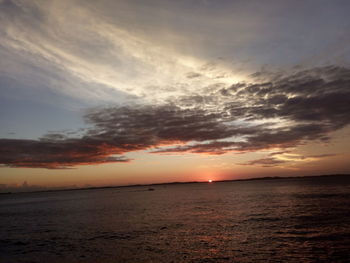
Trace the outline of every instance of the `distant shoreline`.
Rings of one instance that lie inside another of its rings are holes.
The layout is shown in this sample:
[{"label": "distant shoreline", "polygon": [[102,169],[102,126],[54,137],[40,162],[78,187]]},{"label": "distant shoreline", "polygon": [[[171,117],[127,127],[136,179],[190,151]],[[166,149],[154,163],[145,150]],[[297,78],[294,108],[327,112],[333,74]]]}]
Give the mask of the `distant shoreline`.
[{"label": "distant shoreline", "polygon": [[[33,193],[57,192],[66,191],[89,190],[107,189],[114,188],[139,187],[148,187],[165,185],[190,184],[204,183],[209,184],[209,182],[205,181],[192,181],[188,182],[173,182],[163,183],[141,184],[126,185],[114,186],[108,186],[86,187],[78,188],[56,189],[40,190],[32,191],[8,192],[0,193],[0,195],[16,194]],[[329,175],[319,175],[297,176],[292,176],[284,177],[278,176],[258,177],[242,179],[223,180],[214,181],[211,183],[230,182],[254,181],[282,180],[295,179],[325,178],[338,177],[349,177],[350,179],[350,174],[331,174]]]}]

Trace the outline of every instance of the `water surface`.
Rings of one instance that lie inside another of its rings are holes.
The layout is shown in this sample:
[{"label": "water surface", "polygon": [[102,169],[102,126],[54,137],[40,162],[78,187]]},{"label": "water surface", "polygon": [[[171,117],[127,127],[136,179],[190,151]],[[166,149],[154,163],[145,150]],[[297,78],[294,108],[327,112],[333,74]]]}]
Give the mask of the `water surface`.
[{"label": "water surface", "polygon": [[148,191],[148,187],[138,187],[14,194],[0,196],[0,262],[14,263],[29,262],[108,262],[280,262],[350,262],[350,178],[320,178],[312,179],[296,179],[187,184],[153,186],[154,191]]}]

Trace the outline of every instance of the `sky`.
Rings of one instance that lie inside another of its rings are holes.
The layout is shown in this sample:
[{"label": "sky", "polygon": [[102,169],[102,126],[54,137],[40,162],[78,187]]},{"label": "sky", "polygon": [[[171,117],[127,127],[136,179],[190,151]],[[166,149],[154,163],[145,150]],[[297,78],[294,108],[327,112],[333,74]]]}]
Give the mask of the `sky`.
[{"label": "sky", "polygon": [[190,0],[184,1],[142,0],[0,0],[0,190],[117,185],[188,181],[224,180],[266,176],[295,176],[346,173],[350,173],[350,16],[350,2],[346,0],[270,0],[262,1]]}]

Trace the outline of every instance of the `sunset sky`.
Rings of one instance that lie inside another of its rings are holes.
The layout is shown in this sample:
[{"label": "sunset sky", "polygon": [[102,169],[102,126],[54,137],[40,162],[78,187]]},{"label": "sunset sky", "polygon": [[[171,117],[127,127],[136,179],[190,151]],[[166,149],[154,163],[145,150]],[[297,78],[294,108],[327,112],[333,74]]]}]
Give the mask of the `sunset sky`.
[{"label": "sunset sky", "polygon": [[121,185],[181,181],[222,180],[264,176],[288,176],[350,173],[350,10],[350,1],[346,0],[255,0],[179,0],[0,0],[0,190],[36,186],[49,187]]}]

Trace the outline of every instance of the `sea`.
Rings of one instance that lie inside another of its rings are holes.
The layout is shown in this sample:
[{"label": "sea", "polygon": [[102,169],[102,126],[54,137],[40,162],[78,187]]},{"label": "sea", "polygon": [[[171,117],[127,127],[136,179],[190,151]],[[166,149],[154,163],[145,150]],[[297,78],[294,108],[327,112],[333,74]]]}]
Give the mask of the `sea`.
[{"label": "sea", "polygon": [[81,190],[4,194],[0,195],[0,263],[55,263],[86,262],[90,263],[143,262],[243,262],[293,262],[297,263],[320,262],[350,262],[350,176],[335,176],[331,177],[298,178],[204,183],[173,184]]}]

